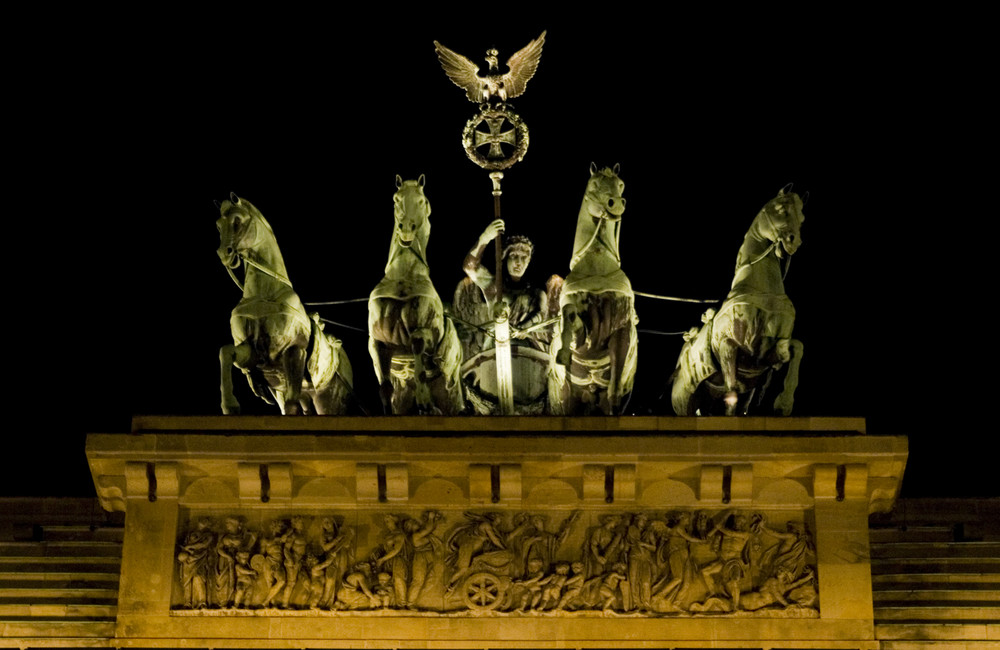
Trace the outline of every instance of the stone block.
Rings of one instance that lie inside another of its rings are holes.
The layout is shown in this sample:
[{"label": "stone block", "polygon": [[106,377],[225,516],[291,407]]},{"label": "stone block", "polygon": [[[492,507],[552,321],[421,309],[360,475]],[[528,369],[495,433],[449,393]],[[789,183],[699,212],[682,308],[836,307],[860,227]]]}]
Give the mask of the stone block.
[{"label": "stone block", "polygon": [[394,463],[385,465],[385,497],[387,502],[394,503],[399,503],[406,502],[409,498],[409,492],[408,469],[406,463]]},{"label": "stone block", "polygon": [[722,503],[723,495],[723,466],[719,465],[703,465],[701,468],[698,497],[700,501],[707,503]]},{"label": "stone block", "polygon": [[613,493],[614,503],[619,504],[623,503],[634,502],[636,498],[636,488],[637,480],[635,464],[616,464],[613,468]]}]

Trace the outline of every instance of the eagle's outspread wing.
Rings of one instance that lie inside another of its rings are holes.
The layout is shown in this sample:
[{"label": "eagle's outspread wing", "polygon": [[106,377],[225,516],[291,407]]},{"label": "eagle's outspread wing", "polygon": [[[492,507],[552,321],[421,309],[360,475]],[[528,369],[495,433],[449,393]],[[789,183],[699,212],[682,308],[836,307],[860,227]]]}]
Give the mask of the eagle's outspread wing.
[{"label": "eagle's outspread wing", "polygon": [[[444,70],[453,83],[467,91],[468,100],[478,103],[484,102],[483,93],[483,82],[478,75],[479,68],[469,59],[434,41],[435,50]],[[521,55],[520,51],[515,57]]]},{"label": "eagle's outspread wing", "polygon": [[532,78],[538,67],[545,38],[546,31],[543,31],[539,37],[533,40],[527,45],[508,59],[507,64],[510,71],[504,76],[504,85],[507,99],[521,95],[525,90],[527,82]]}]

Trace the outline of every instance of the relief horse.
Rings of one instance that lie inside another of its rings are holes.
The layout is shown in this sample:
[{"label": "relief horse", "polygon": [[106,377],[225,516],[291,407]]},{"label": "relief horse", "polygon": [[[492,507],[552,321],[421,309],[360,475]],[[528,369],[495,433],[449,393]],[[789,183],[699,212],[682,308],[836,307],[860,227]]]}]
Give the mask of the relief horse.
[{"label": "relief horse", "polygon": [[[234,343],[220,349],[222,408],[224,414],[239,413],[240,406],[233,393],[232,366],[242,369],[254,394],[270,404],[277,404],[283,414],[311,413],[340,414],[346,410],[347,399],[352,392],[352,368],[339,340],[324,331],[317,315],[307,313],[287,277],[287,271],[270,225],[250,202],[231,193],[230,199],[218,204],[221,216],[217,221],[220,237],[219,257],[244,296],[231,313],[230,324]],[[245,276],[241,284],[234,271],[243,264]]]},{"label": "relief horse", "polygon": [[553,361],[549,373],[549,410],[556,415],[592,414],[617,415],[632,389],[636,370],[637,348],[636,317],[632,287],[621,267],[619,244],[621,220],[626,204],[622,196],[624,184],[618,176],[619,166],[598,171],[592,163],[591,174],[578,216],[574,253],[559,298],[561,321],[556,325],[551,352]]},{"label": "relief horse", "polygon": [[718,311],[708,310],[703,318],[704,324],[700,329],[693,328],[686,337],[672,380],[671,401],[678,416],[715,413],[721,399],[727,415],[746,414],[754,401],[761,402],[774,370],[788,364],[783,390],[773,403],[775,412],[782,415],[791,414],[803,347],[802,343],[791,338],[795,315],[794,307],[784,290],[782,260],[790,258],[801,245],[800,229],[803,221],[803,201],[788,185],[760,210],[747,233],[737,256],[735,276],[728,296]]},{"label": "relief horse", "polygon": [[430,279],[426,253],[430,230],[430,205],[424,194],[425,177],[404,181],[397,174],[394,201],[395,223],[384,277],[371,294],[369,300],[369,346],[384,408],[394,414],[422,413],[451,415],[459,413],[464,407],[460,376],[462,357],[460,344],[454,325],[445,317],[442,302]]}]

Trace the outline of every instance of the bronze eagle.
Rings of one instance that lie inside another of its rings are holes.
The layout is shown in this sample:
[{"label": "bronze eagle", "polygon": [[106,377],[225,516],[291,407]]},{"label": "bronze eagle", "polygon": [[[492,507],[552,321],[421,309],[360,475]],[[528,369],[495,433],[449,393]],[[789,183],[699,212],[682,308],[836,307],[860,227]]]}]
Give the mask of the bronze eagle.
[{"label": "bronze eagle", "polygon": [[536,72],[539,63],[546,32],[543,31],[540,36],[510,57],[506,63],[510,71],[505,74],[499,74],[498,63],[498,52],[495,48],[487,51],[486,58],[489,68],[486,76],[479,76],[479,67],[469,59],[434,41],[435,49],[443,68],[450,79],[458,86],[466,90],[469,100],[476,103],[488,102],[495,98],[502,102],[522,94],[528,82]]}]

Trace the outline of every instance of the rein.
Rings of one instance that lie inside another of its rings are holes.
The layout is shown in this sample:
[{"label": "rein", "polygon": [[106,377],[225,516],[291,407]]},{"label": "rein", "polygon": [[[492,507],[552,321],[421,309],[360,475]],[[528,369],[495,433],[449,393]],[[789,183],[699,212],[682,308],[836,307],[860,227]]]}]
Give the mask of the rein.
[{"label": "rein", "polygon": [[[587,253],[599,234],[601,226],[595,227],[594,232],[586,244],[577,255],[572,258],[570,266],[574,266]],[[602,212],[597,218],[603,221],[620,221],[622,216],[614,216],[609,214],[606,208],[602,208]],[[585,194],[585,200],[602,205],[606,202],[597,201],[594,194],[588,193]],[[616,262],[621,263],[620,255],[615,255]]]},{"label": "rein", "polygon": [[[267,267],[251,259],[243,254],[239,254],[239,258],[248,266],[252,266],[267,275],[292,288],[292,285],[289,279]],[[242,293],[245,290],[244,284],[239,281],[232,268],[226,266],[227,272]]]},{"label": "rein", "polygon": [[662,300],[677,302],[704,304],[712,304],[722,302],[719,300],[711,300],[701,299],[685,298],[670,296],[647,293],[633,290],[633,294],[637,296]]},{"label": "rein", "polygon": [[[736,269],[736,275],[743,269],[753,265],[759,262],[768,256],[777,246],[778,242],[772,242],[768,248],[758,257],[748,263],[742,265]],[[786,258],[784,265],[784,269],[782,273],[782,281],[784,281],[790,267],[791,257],[789,254]],[[780,257],[779,259],[779,265],[781,262]]]},{"label": "rein", "polygon": [[[743,269],[759,262],[768,256],[778,245],[778,241],[771,241],[771,243],[760,256],[746,264],[742,265],[735,270],[737,274]],[[780,233],[780,229],[775,226],[774,218],[766,208],[762,210],[762,216],[766,219],[768,227],[775,232]],[[787,275],[791,259],[791,255],[788,255],[782,275],[783,282]],[[779,257],[779,265],[781,261]]]},{"label": "rein", "polygon": [[[532,325],[523,329],[518,329],[511,327],[513,331],[512,338],[524,338],[524,336],[532,332],[544,329],[560,321],[562,317],[555,317]],[[451,313],[445,315],[450,319],[479,331],[496,340],[495,332],[484,327],[470,322],[460,318]]]},{"label": "rein", "polygon": [[252,266],[260,271],[286,285],[291,288],[292,285],[289,279],[267,267],[253,260],[246,256],[240,255],[241,258],[247,265]]}]

